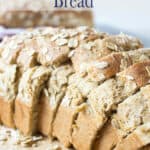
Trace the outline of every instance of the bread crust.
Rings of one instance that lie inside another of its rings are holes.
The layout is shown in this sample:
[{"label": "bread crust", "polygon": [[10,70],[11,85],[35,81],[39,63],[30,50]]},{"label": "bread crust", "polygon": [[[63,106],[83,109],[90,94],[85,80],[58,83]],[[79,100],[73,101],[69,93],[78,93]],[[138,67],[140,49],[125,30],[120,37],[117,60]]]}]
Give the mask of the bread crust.
[{"label": "bread crust", "polygon": [[150,63],[150,61],[145,61],[147,62],[143,62],[134,64],[131,66],[126,70],[119,75],[128,76],[134,77],[133,78],[138,86],[139,87],[141,87],[148,83],[149,83],[149,79],[150,77],[148,72],[146,68],[147,67],[149,67]]},{"label": "bread crust", "polygon": [[[124,69],[132,64],[132,61],[129,56],[127,59],[123,57],[121,53],[115,53],[111,54],[107,56],[101,58],[101,59],[95,61],[98,63],[96,66],[90,66],[89,70],[88,71],[89,78],[92,78],[94,81],[101,82],[104,80],[106,80],[116,75],[116,73],[120,72],[122,68],[121,67],[121,62],[122,60],[126,61],[126,66],[125,64]],[[101,74],[104,75],[104,79],[102,79],[98,76]],[[101,68],[100,64],[101,65],[102,64],[104,63],[106,64],[106,68],[105,66]]]}]

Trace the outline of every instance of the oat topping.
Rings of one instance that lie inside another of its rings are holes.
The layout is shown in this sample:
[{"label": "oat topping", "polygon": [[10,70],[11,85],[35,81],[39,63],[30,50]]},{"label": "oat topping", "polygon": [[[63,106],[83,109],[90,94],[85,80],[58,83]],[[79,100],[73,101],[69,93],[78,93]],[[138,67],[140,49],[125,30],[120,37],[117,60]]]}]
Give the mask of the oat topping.
[{"label": "oat topping", "polygon": [[94,67],[98,68],[99,69],[104,69],[109,66],[108,62],[107,62],[101,61],[103,62],[98,62],[94,63]]},{"label": "oat topping", "polygon": [[91,42],[81,45],[81,48],[83,48],[87,50],[91,50],[93,46],[94,48],[95,44],[94,42]]},{"label": "oat topping", "polygon": [[39,66],[41,67],[36,67],[28,69],[23,75],[19,84],[19,89],[17,99],[18,99],[22,101],[27,105],[31,106],[33,102],[37,101],[39,95],[42,87],[46,80],[47,81],[50,74],[50,69],[49,69],[45,67]]},{"label": "oat topping", "polygon": [[126,75],[126,78],[129,80],[135,80],[133,79],[135,78],[130,75]]},{"label": "oat topping", "polygon": [[71,48],[76,48],[78,45],[78,40],[76,39],[70,39],[68,42],[68,47]]},{"label": "oat topping", "polygon": [[57,39],[56,42],[57,45],[60,46],[66,45],[68,42],[68,40],[66,39]]},{"label": "oat topping", "polygon": [[74,50],[73,50],[69,53],[68,57],[70,58],[73,57],[76,51]]},{"label": "oat topping", "polygon": [[32,145],[37,143],[37,142],[42,140],[45,138],[40,135],[41,136],[24,136],[17,130],[11,129],[1,126],[0,127],[0,141],[9,142],[9,144],[14,145],[20,145],[24,147],[32,146]]},{"label": "oat topping", "polygon": [[147,72],[150,77],[150,67],[147,66],[146,69]]},{"label": "oat topping", "polygon": [[150,86],[148,85],[144,87],[140,89],[140,91],[124,100],[124,102],[120,104],[119,105],[117,111],[117,112],[114,116],[113,122],[118,126],[115,126],[119,128],[123,131],[125,131],[126,134],[132,131],[142,124],[147,123],[150,121],[149,116],[150,113],[149,108],[150,105],[148,100],[150,96],[149,93]]}]

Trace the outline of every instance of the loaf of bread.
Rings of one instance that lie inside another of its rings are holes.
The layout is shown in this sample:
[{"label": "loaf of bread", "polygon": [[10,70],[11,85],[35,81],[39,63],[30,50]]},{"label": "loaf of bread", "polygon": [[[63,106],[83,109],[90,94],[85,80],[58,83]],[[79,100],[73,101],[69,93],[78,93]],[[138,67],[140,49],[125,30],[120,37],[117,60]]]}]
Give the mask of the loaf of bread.
[{"label": "loaf of bread", "polygon": [[51,138],[55,138],[67,147],[73,146],[75,150],[113,150],[111,149],[121,150],[128,147],[129,150],[137,150],[150,144],[149,132],[149,105],[148,101],[149,97],[150,65],[150,49],[144,49],[142,43],[137,39],[123,34],[115,35],[111,35],[104,33],[100,33],[88,27],[78,27],[73,29],[69,29],[45,27],[46,28],[30,29],[13,37],[5,38],[0,45],[0,120],[3,125],[13,128],[17,128],[25,135],[32,135],[40,133]]},{"label": "loaf of bread", "polygon": [[1,9],[0,16],[0,24],[6,27],[14,27],[12,28],[20,27],[24,28],[25,27],[45,26],[52,26],[57,27],[55,26],[71,27],[87,25],[88,26],[93,26],[93,16],[91,10],[85,9],[78,9],[80,10],[74,9],[62,9],[60,8],[54,9],[54,0],[48,1],[50,0],[40,0],[36,1],[30,0],[7,0],[7,4],[2,0],[0,2],[0,11]]}]

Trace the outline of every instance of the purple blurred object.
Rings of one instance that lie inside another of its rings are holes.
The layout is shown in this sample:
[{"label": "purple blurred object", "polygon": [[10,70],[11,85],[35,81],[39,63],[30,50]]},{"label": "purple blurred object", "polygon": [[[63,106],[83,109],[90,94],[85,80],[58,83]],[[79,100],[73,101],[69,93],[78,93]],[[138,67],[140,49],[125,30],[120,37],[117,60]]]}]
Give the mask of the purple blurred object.
[{"label": "purple blurred object", "polygon": [[17,29],[13,28],[5,28],[1,26],[0,27],[0,40],[1,40],[6,36],[11,36],[19,33],[23,31],[24,31],[24,29],[16,28]]}]

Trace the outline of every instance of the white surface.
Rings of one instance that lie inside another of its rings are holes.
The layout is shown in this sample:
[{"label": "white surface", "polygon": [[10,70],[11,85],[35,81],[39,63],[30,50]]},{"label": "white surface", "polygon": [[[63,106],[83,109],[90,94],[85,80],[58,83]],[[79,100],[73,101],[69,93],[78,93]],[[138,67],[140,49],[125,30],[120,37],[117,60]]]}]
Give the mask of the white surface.
[{"label": "white surface", "polygon": [[111,33],[117,33],[122,32],[129,33],[129,34],[137,36],[142,39],[146,47],[150,46],[150,0],[94,0],[95,6],[94,10],[95,14],[95,18],[96,24],[98,24],[100,29],[104,31],[107,31]]}]

